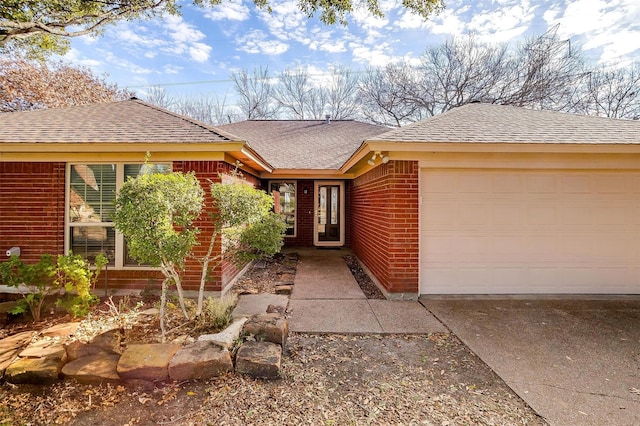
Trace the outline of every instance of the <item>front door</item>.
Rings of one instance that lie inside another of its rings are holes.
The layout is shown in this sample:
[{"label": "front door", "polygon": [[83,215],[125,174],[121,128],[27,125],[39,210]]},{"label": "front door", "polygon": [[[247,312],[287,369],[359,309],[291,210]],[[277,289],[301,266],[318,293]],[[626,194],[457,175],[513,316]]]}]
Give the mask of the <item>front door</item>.
[{"label": "front door", "polygon": [[315,182],[317,198],[316,196],[315,232],[314,244],[318,246],[340,246],[344,245],[344,182],[332,181],[330,182]]}]

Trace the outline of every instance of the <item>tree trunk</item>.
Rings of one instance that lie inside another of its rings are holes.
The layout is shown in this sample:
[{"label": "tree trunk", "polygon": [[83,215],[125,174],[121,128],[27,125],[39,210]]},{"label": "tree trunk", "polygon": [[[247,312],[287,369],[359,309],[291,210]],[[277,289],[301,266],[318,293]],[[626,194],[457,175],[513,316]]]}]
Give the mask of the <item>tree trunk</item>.
[{"label": "tree trunk", "polygon": [[196,312],[196,316],[200,316],[203,308],[204,290],[208,273],[209,266],[212,260],[217,258],[220,256],[216,256],[212,259],[211,255],[213,251],[218,234],[218,231],[214,231],[213,235],[211,237],[206,255],[203,259],[201,278],[199,291],[198,296]]}]

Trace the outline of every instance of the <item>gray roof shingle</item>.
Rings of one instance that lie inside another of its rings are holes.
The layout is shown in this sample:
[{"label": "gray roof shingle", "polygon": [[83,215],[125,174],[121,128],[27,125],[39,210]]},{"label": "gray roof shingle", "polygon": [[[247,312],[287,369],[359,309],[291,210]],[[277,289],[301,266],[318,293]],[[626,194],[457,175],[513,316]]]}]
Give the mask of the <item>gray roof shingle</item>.
[{"label": "gray roof shingle", "polygon": [[258,152],[272,165],[277,169],[335,170],[340,168],[346,161],[362,144],[365,139],[384,133],[388,128],[376,125],[350,120],[338,120],[327,122],[323,120],[250,120],[221,126],[219,128],[246,139],[251,147]]},{"label": "gray roof shingle", "polygon": [[46,109],[23,112],[0,113],[0,143],[136,143],[194,143],[242,141],[234,136],[186,117],[146,103],[137,99],[125,101],[84,105],[65,108]]},{"label": "gray roof shingle", "polygon": [[486,143],[530,143],[561,144],[565,143],[580,144],[640,144],[640,121],[616,119],[539,110],[532,110],[518,107],[488,104],[473,103],[453,109],[443,114],[390,131],[369,140],[399,142]]}]

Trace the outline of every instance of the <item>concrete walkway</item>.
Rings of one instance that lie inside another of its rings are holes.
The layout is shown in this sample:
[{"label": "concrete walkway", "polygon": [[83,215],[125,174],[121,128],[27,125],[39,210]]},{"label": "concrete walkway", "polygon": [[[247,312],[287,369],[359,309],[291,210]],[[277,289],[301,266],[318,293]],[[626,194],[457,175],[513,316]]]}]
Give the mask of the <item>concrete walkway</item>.
[{"label": "concrete walkway", "polygon": [[297,249],[300,259],[295,278],[295,285],[289,301],[290,329],[295,332],[314,333],[375,334],[420,334],[437,332],[449,331],[421,305],[416,301],[369,300],[365,297],[342,257],[352,253],[347,249],[333,250],[313,249]]}]

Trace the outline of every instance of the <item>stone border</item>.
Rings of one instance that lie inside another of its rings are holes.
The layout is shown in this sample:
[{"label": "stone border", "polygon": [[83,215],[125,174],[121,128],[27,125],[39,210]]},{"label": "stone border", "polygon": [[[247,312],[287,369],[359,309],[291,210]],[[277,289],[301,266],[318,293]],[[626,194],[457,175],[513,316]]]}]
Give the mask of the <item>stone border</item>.
[{"label": "stone border", "polygon": [[[235,371],[255,377],[273,379],[279,378],[283,348],[288,335],[288,322],[282,313],[264,313],[237,320],[220,333],[200,336],[196,342],[183,346],[177,343],[133,344],[126,348],[122,354],[117,351],[121,336],[119,330],[114,329],[97,336],[89,344],[71,340],[79,323],[67,323],[44,330],[40,333],[25,332],[0,340],[0,372],[5,381],[16,384],[50,384],[62,378],[74,379],[82,383],[122,382],[136,384],[209,379]],[[235,359],[235,369],[233,353],[238,343]],[[36,336],[42,338],[34,342]]]}]

